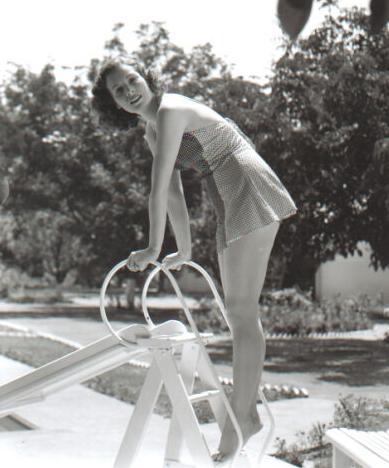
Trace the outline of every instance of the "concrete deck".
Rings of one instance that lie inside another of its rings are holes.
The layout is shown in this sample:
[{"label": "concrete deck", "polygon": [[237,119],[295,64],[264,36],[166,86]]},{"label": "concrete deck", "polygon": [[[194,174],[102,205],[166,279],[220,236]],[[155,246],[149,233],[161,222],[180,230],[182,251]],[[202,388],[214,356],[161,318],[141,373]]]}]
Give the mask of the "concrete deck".
[{"label": "concrete deck", "polygon": [[[8,468],[19,468],[25,466],[31,468],[100,468],[112,468],[125,429],[133,410],[133,406],[86,388],[81,385],[76,385],[48,397],[45,401],[18,408],[13,412],[36,427],[32,430],[0,432],[1,466]],[[147,434],[134,468],[144,468],[145,464],[154,468],[163,467],[164,444],[167,434],[169,420],[153,413]],[[0,355],[0,385],[30,371],[30,367]],[[286,419],[286,406],[293,401],[282,401],[271,404],[277,423],[277,436],[285,435],[284,429],[292,422]],[[212,452],[216,451],[220,433],[215,423],[202,425],[203,431]],[[256,460],[257,450],[266,435],[263,430],[258,435],[252,438],[246,446],[247,457],[252,461]],[[289,468],[294,466],[266,455],[262,467],[267,468]],[[184,461],[191,464],[190,455],[185,451]],[[330,412],[332,406],[327,404],[326,411]],[[265,428],[268,421],[263,417]],[[299,400],[304,404],[305,400]]]}]

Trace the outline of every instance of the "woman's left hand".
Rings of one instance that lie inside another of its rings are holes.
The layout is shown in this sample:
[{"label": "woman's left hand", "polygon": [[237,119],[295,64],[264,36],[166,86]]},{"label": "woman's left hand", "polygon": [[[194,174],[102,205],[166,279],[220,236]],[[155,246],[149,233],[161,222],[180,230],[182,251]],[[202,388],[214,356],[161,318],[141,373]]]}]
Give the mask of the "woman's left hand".
[{"label": "woman's left hand", "polygon": [[162,260],[162,264],[169,269],[176,270],[180,270],[182,266],[183,263],[190,260],[192,255],[179,251],[168,255]]},{"label": "woman's left hand", "polygon": [[148,264],[156,260],[158,257],[153,249],[147,248],[145,249],[131,252],[127,261],[127,268],[131,271],[144,271]]}]

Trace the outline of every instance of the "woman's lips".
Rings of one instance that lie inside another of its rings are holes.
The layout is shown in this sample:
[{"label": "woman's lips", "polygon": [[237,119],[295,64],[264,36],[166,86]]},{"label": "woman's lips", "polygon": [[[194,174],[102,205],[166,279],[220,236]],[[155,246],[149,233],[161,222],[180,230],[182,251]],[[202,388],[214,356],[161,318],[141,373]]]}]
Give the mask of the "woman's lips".
[{"label": "woman's lips", "polygon": [[130,103],[132,105],[136,104],[141,98],[141,95],[138,95],[135,99],[131,100]]}]

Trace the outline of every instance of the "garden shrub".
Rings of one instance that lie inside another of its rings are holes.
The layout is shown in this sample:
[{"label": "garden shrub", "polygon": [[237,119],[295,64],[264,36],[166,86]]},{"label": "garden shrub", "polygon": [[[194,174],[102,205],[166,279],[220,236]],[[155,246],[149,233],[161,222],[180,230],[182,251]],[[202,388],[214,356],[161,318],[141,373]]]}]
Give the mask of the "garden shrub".
[{"label": "garden shrub", "polygon": [[[275,334],[307,335],[311,333],[341,332],[353,330],[367,329],[373,326],[368,314],[370,309],[377,303],[377,299],[362,295],[345,299],[338,297],[321,301],[313,301],[311,295],[297,291],[296,289],[291,288],[282,290],[266,292],[262,297],[259,306],[259,313],[264,330],[268,333]],[[196,323],[201,331],[210,331],[216,334],[226,332],[228,328],[215,302],[208,299],[203,301],[202,308],[194,313]],[[182,311],[182,319],[184,315]]]},{"label": "garden shrub", "polygon": [[335,406],[333,421],[328,424],[316,423],[308,432],[302,431],[296,434],[299,439],[288,446],[285,439],[276,439],[277,450],[275,456],[298,466],[303,466],[304,462],[310,461],[314,468],[331,468],[332,464],[331,458],[332,454],[331,444],[327,443],[324,438],[326,431],[331,428],[345,428],[361,430],[389,430],[389,400],[358,397],[352,394],[341,396]]},{"label": "garden shrub", "polygon": [[51,275],[46,274],[42,277],[32,277],[27,273],[16,267],[8,267],[0,262],[0,297],[6,298],[12,302],[19,303],[36,303],[36,302],[53,304],[54,303],[63,301],[63,293],[61,287],[55,283],[55,281]]}]

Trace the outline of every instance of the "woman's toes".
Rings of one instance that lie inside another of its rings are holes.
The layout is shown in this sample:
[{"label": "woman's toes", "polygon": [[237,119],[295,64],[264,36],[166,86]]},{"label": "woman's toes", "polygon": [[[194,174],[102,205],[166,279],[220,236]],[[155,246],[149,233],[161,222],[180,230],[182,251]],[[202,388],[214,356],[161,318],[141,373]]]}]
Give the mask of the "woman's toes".
[{"label": "woman's toes", "polygon": [[[212,459],[214,463],[221,464],[223,464],[229,462],[234,455],[234,453],[228,454],[219,451],[212,455]],[[241,449],[239,455],[245,457],[247,456],[247,453],[245,449]]]},{"label": "woman's toes", "polygon": [[227,466],[230,462],[232,455],[225,454],[222,452],[216,452],[216,453],[212,455],[212,459],[215,465],[218,466]]},{"label": "woman's toes", "polygon": [[215,462],[219,462],[223,461],[223,460],[225,456],[222,452],[219,451],[215,453],[212,456],[212,460]]}]

